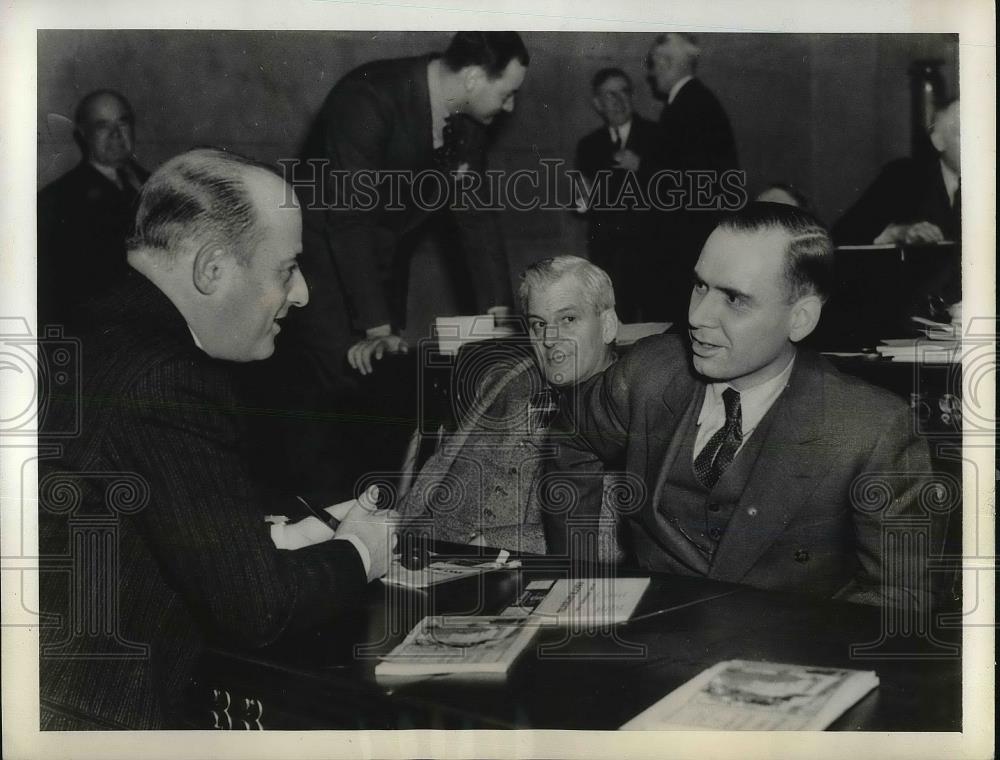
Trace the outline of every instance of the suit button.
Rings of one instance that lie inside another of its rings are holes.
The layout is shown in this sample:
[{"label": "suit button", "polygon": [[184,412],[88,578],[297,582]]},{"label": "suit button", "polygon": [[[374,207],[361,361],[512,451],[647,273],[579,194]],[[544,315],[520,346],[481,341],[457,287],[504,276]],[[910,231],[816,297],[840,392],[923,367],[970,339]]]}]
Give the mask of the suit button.
[{"label": "suit button", "polygon": [[795,552],[794,557],[795,561],[801,563],[805,563],[809,561],[810,557],[809,552],[805,550],[800,549]]},{"label": "suit button", "polygon": [[484,510],[484,514],[486,517],[491,519],[495,517],[495,514],[492,510],[488,508]]},{"label": "suit button", "polygon": [[720,508],[720,505],[716,503],[710,503],[708,506],[709,511],[714,512],[719,512]]},{"label": "suit button", "polygon": [[512,466],[509,470],[509,474],[514,475],[518,474],[518,469],[516,466]]},{"label": "suit button", "polygon": [[716,527],[712,527],[708,532],[710,537],[714,540],[718,541],[722,534],[722,530]]},{"label": "suit button", "polygon": [[747,514],[751,517],[755,517],[758,513],[758,511],[756,507],[751,507],[747,509]]},{"label": "suit button", "polygon": [[504,494],[506,493],[505,489],[501,486],[497,484],[494,488],[494,492],[498,494]]}]

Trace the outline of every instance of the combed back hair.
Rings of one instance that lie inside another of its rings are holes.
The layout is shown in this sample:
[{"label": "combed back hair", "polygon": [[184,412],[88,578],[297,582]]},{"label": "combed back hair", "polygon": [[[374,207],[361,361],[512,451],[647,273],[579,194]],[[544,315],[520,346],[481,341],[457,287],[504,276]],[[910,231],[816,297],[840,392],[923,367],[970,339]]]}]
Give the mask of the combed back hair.
[{"label": "combed back hair", "polygon": [[214,242],[230,250],[242,264],[248,264],[259,238],[257,223],[258,216],[246,184],[248,170],[262,170],[277,175],[271,168],[243,156],[213,148],[200,148],[186,152],[167,161],[148,178],[141,192],[135,221],[127,242],[127,250],[146,249],[174,256],[191,243],[199,245]]},{"label": "combed back hair", "polygon": [[495,79],[501,77],[511,61],[517,59],[524,67],[530,64],[530,56],[519,34],[514,31],[460,31],[456,32],[443,56],[443,61],[449,69],[456,72],[467,66],[481,66],[490,78]]},{"label": "combed back hair", "polygon": [[99,89],[88,93],[79,101],[74,112],[74,123],[77,129],[81,128],[88,117],[90,108],[94,101],[101,97],[108,96],[116,98],[124,107],[129,119],[134,121],[134,113],[131,105],[127,99],[120,93],[112,89]]},{"label": "combed back hair", "polygon": [[567,275],[573,274],[582,287],[588,302],[598,314],[615,307],[615,296],[612,282],[605,271],[583,258],[571,255],[561,255],[536,262],[525,269],[521,275],[518,295],[521,303],[522,312],[527,313],[529,296],[533,289],[553,284]]},{"label": "combed back hair", "polygon": [[630,91],[632,90],[632,81],[628,74],[620,68],[616,67],[607,67],[601,69],[595,73],[591,81],[592,91],[596,91],[609,80],[615,78],[621,78],[626,82]]},{"label": "combed back hair", "polygon": [[718,226],[723,229],[736,232],[763,232],[776,229],[785,231],[790,237],[785,253],[784,275],[786,280],[789,302],[804,296],[814,294],[824,301],[829,297],[833,284],[834,247],[828,231],[812,214],[802,209],[787,204],[764,202],[753,202],[738,211],[724,217]]}]

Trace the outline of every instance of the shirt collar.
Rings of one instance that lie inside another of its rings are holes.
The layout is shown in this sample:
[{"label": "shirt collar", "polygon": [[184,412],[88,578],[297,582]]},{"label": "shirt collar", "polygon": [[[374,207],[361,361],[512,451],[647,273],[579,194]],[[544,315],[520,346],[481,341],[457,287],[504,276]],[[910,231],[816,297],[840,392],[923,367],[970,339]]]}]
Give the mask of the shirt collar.
[{"label": "shirt collar", "polygon": [[[743,439],[746,440],[766,414],[788,384],[794,364],[794,353],[785,368],[776,376],[758,385],[740,392],[741,423]],[[698,425],[709,424],[709,429],[719,427],[725,422],[725,406],[721,395],[725,389],[732,386],[726,382],[710,383],[706,389],[705,399],[698,420]]]},{"label": "shirt collar", "polygon": [[196,334],[189,324],[187,324],[188,329],[193,340],[197,348],[205,352],[205,351]]},{"label": "shirt collar", "polygon": [[672,104],[680,90],[690,81],[694,78],[692,74],[684,77],[674,84],[674,85],[670,90],[667,101],[668,105]]},{"label": "shirt collar", "polygon": [[954,204],[955,194],[959,186],[960,180],[959,175],[953,170],[943,160],[939,160],[943,181],[951,204]]},{"label": "shirt collar", "polygon": [[630,119],[629,121],[616,127],[610,126],[608,129],[613,141],[616,132],[620,140],[620,145],[624,146],[627,142],[630,133],[632,121]]},{"label": "shirt collar", "polygon": [[111,182],[117,186],[120,182],[116,169],[97,163],[93,161],[89,161],[90,166],[91,166]]}]

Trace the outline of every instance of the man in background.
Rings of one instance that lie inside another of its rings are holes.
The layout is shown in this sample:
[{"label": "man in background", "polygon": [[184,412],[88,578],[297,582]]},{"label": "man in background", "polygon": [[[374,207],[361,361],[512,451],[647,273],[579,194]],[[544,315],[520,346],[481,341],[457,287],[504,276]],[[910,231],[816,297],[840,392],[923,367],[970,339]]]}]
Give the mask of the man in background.
[{"label": "man in background", "polygon": [[644,280],[649,276],[650,250],[656,230],[658,215],[648,208],[635,210],[627,198],[621,205],[617,201],[630,174],[632,192],[636,187],[645,195],[649,178],[656,171],[661,141],[657,126],[633,111],[633,87],[630,77],[620,68],[603,68],[592,78],[592,105],[605,124],[579,140],[576,152],[576,165],[588,182],[591,195],[600,207],[586,209],[589,224],[588,241],[590,259],[609,274],[615,287],[617,315],[626,323],[642,321],[641,299]]},{"label": "man in background", "polygon": [[[555,428],[572,430],[571,436],[551,435],[561,448],[554,470],[571,473],[566,486],[579,488],[575,509],[551,509],[546,519],[550,551],[564,553],[573,546],[574,519],[594,514],[603,485],[588,473],[594,455],[606,463],[624,456],[628,472],[642,478],[646,486],[643,502],[628,522],[638,562],[651,570],[729,581],[767,589],[814,594],[870,604],[915,605],[928,602],[930,587],[927,560],[941,553],[947,517],[925,506],[923,495],[933,482],[927,442],[913,433],[910,409],[900,398],[840,373],[822,357],[797,346],[816,326],[831,282],[833,246],[827,233],[810,214],[785,204],[755,203],[725,218],[709,236],[696,264],[688,315],[688,334],[655,336],[639,342],[582,394],[576,419],[561,418]],[[897,546],[887,538],[894,525],[909,532]],[[572,477],[578,461],[586,468],[580,477]]]},{"label": "man in background", "polygon": [[141,195],[134,232],[128,243],[128,272],[106,300],[94,306],[91,331],[83,335],[81,396],[53,398],[40,440],[70,428],[77,413],[80,435],[60,440],[63,453],[42,463],[39,487],[39,541],[43,570],[40,591],[41,613],[56,622],[42,630],[40,660],[42,729],[176,729],[193,663],[209,639],[247,648],[268,645],[289,631],[327,623],[342,616],[363,599],[366,583],[385,574],[392,545],[391,515],[354,501],[342,503],[334,539],[290,553],[276,549],[265,516],[288,511],[259,486],[249,463],[243,413],[235,391],[234,372],[239,365],[268,358],[289,311],[307,305],[308,290],[296,262],[301,249],[301,217],[297,205],[287,203],[290,190],[277,174],[247,159],[214,150],[194,150],[167,161],[149,179]]},{"label": "man in background", "polygon": [[86,94],[77,105],[74,120],[74,138],[82,153],[82,160],[76,167],[44,188],[38,195],[38,298],[40,322],[75,323],[81,303],[106,291],[126,273],[125,242],[134,213],[138,191],[149,174],[134,159],[134,113],[128,101],[114,90],[103,89]]},{"label": "man in background", "polygon": [[[502,114],[511,112],[531,59],[517,32],[457,32],[445,53],[370,62],[348,73],[333,87],[307,140],[305,153],[304,176],[296,181],[305,204],[304,269],[312,290],[314,306],[291,331],[306,353],[319,361],[321,379],[329,388],[329,378],[339,375],[345,358],[352,369],[367,375],[383,355],[408,350],[399,332],[405,324],[409,258],[420,235],[435,230],[462,255],[476,311],[509,310],[509,271],[495,214],[469,209],[433,214],[413,196],[421,188],[377,173],[437,170],[447,177],[449,194],[456,174],[485,172],[489,127]],[[372,195],[362,189],[357,178],[367,172],[375,172]],[[346,181],[338,185],[331,172],[346,174]],[[320,183],[328,182],[325,195],[319,192]]]},{"label": "man in background", "polygon": [[[614,291],[608,274],[584,259],[565,254],[533,264],[523,272],[519,293],[531,340],[531,356],[513,347],[497,350],[485,370],[482,356],[469,360],[467,365],[477,382],[476,396],[459,421],[458,430],[446,439],[421,470],[399,509],[404,518],[424,517],[432,521],[435,538],[542,554],[546,550],[539,500],[542,465],[554,454],[547,442],[548,425],[561,406],[573,404],[577,389],[602,373],[617,357],[613,346],[618,330]],[[620,559],[614,515],[609,512],[601,524],[599,560]],[[461,387],[461,377],[453,385]]]},{"label": "man in background", "polygon": [[[659,119],[663,142],[663,168],[685,172],[683,183],[685,208],[666,213],[660,236],[666,249],[660,251],[661,265],[656,275],[648,279],[656,289],[648,298],[651,310],[659,307],[660,313],[646,315],[647,319],[684,322],[691,268],[705,240],[715,224],[715,215],[705,210],[690,210],[694,200],[693,172],[711,172],[703,182],[710,192],[718,187],[718,178],[724,171],[738,169],[739,163],[733,132],[726,113],[716,96],[697,76],[698,61],[702,51],[696,36],[688,33],[666,33],[656,38],[647,58],[649,77],[655,95],[665,103]],[[662,283],[667,283],[667,293],[662,292]]]},{"label": "man in background", "polygon": [[928,135],[937,155],[926,159],[901,158],[887,164],[874,182],[834,226],[833,235],[837,244],[897,244],[920,245],[961,241],[961,220],[960,103],[957,99],[940,108],[936,113]]}]

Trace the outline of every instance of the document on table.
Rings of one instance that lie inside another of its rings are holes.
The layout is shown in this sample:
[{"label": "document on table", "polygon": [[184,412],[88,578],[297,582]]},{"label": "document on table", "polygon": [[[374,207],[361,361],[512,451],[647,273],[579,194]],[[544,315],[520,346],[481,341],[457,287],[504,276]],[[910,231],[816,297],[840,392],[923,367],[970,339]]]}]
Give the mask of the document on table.
[{"label": "document on table", "polygon": [[539,626],[535,622],[520,618],[481,616],[427,616],[407,636],[402,643],[392,650],[377,666],[375,672],[377,679],[461,673],[500,676],[504,675],[538,632]]},{"label": "document on table", "polygon": [[650,578],[623,578],[611,576],[586,578],[531,581],[514,604],[504,610],[501,614],[507,616],[530,616],[543,625],[596,625],[620,623],[628,620],[639,603],[650,582]]},{"label": "document on table", "polygon": [[697,730],[823,730],[867,693],[880,684],[876,672],[738,660],[721,662],[704,671],[623,725],[624,730],[684,729]]}]

